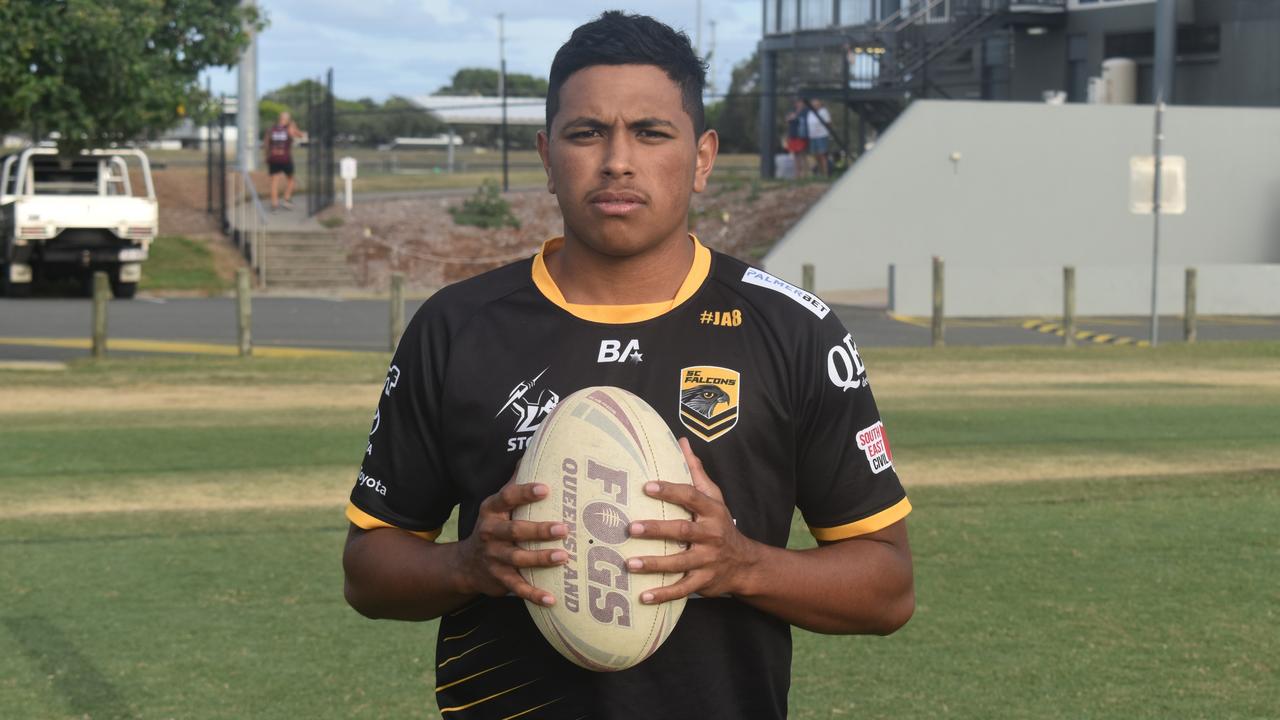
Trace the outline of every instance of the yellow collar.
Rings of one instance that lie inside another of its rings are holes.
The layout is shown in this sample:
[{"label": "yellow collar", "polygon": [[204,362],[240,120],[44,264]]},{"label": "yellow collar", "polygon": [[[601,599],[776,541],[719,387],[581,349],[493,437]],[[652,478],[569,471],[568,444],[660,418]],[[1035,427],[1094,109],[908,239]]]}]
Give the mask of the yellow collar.
[{"label": "yellow collar", "polygon": [[686,277],[676,294],[670,301],[625,305],[600,305],[576,304],[567,302],[548,271],[544,259],[545,255],[560,248],[563,244],[563,237],[557,237],[547,240],[540,251],[534,258],[532,268],[532,278],[536,287],[548,300],[580,319],[607,324],[620,324],[641,322],[661,316],[689,299],[701,286],[710,273],[711,253],[693,234],[689,234],[695,246],[694,260]]}]

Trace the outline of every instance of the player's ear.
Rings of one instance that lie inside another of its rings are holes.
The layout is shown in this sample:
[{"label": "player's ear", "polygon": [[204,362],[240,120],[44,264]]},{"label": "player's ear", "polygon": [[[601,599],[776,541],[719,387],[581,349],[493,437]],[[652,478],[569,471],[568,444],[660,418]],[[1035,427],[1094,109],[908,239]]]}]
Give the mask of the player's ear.
[{"label": "player's ear", "polygon": [[707,129],[698,140],[693,191],[699,193],[704,191],[713,168],[718,151],[718,133],[713,129]]},{"label": "player's ear", "polygon": [[547,178],[546,186],[549,193],[554,195],[556,191],[549,158],[549,146],[550,142],[548,134],[546,130],[542,130],[537,133],[537,149],[543,165]]}]

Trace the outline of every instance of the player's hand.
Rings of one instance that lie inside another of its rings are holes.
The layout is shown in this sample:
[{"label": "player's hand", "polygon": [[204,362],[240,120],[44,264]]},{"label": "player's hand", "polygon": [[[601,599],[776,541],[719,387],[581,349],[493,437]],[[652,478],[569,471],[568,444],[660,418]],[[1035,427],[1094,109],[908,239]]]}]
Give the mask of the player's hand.
[{"label": "player's hand", "polygon": [[549,492],[548,486],[539,483],[517,484],[513,479],[481,503],[474,531],[467,538],[459,542],[460,572],[463,586],[468,594],[481,594],[496,597],[511,593],[536,604],[550,606],[556,601],[553,595],[526,582],[519,572],[520,568],[557,566],[567,561],[569,555],[562,549],[526,550],[518,545],[523,542],[551,540],[567,535],[567,526],[561,522],[536,522],[512,520],[512,512],[515,508],[542,500]]},{"label": "player's hand", "polygon": [[650,482],[645,485],[647,495],[687,508],[693,516],[693,520],[647,520],[630,523],[630,534],[634,537],[670,539],[683,543],[688,547],[683,552],[666,556],[635,557],[628,560],[628,569],[638,573],[686,573],[680,581],[642,594],[641,601],[649,605],[679,599],[695,592],[710,597],[733,594],[736,581],[757,562],[756,544],[738,531],[718,486],[708,477],[700,460],[694,455],[687,439],[681,438],[679,442],[692,476],[693,486],[680,483]]}]

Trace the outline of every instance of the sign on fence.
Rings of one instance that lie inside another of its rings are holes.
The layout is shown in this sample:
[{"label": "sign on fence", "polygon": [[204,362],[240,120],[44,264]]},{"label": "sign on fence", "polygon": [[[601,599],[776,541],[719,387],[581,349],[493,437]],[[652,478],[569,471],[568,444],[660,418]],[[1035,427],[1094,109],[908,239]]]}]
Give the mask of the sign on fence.
[{"label": "sign on fence", "polygon": [[[1184,214],[1186,210],[1186,160],[1184,156],[1164,155],[1161,161],[1161,215],[1177,215]],[[1153,208],[1155,170],[1154,156],[1149,155],[1131,156],[1130,165],[1130,208],[1132,214],[1152,214]]]}]

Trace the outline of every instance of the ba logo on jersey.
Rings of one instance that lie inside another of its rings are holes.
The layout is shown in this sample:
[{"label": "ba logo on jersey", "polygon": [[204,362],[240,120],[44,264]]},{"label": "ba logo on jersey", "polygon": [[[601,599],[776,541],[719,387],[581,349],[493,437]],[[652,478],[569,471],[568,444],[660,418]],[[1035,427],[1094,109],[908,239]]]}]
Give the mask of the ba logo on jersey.
[{"label": "ba logo on jersey", "polygon": [[606,339],[601,341],[597,357],[597,363],[611,362],[616,363],[623,363],[627,362],[638,363],[643,362],[643,357],[638,340],[630,339],[624,346],[623,341],[619,340]]},{"label": "ba logo on jersey", "polygon": [[738,423],[741,383],[739,371],[715,366],[696,366],[684,368],[680,371],[680,393],[679,406],[681,423],[697,436],[708,442],[715,440],[730,431]]}]

